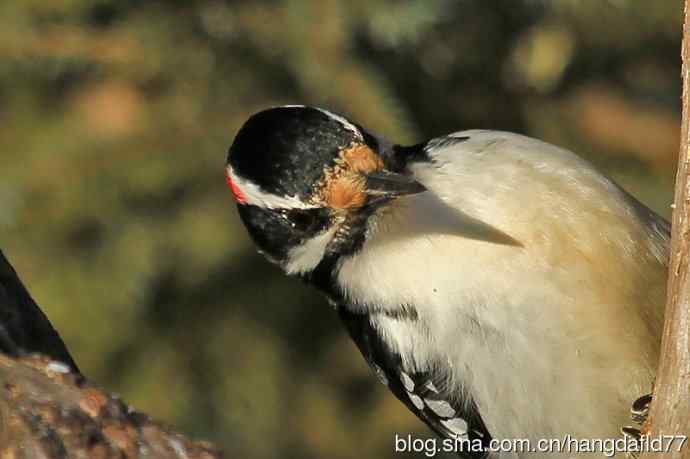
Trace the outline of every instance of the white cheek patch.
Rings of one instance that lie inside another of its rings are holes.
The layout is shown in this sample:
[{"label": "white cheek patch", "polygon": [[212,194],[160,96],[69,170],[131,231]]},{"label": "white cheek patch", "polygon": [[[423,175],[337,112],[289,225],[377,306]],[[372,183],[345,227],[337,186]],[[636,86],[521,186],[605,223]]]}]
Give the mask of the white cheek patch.
[{"label": "white cheek patch", "polygon": [[278,208],[287,209],[313,209],[318,207],[318,206],[305,203],[296,196],[280,196],[265,192],[257,185],[242,178],[236,175],[229,163],[226,168],[226,177],[229,185],[237,202],[241,204],[248,204],[263,208],[274,209]]},{"label": "white cheek patch", "polygon": [[333,238],[337,230],[335,226],[330,229],[319,234],[305,241],[300,245],[293,248],[288,252],[287,262],[285,266],[286,273],[290,275],[301,274],[311,271],[316,268],[323,258],[327,247],[329,243]]}]

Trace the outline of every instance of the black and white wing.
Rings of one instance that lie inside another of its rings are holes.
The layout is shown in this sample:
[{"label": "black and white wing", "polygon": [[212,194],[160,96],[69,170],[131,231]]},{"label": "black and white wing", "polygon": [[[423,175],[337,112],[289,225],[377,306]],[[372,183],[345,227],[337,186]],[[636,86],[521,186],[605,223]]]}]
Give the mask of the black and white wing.
[{"label": "black and white wing", "polygon": [[483,421],[473,400],[450,401],[458,397],[449,397],[445,394],[443,381],[438,381],[432,372],[410,372],[403,369],[401,357],[390,348],[381,338],[378,332],[371,324],[370,315],[351,312],[346,307],[337,307],[341,318],[359,349],[380,380],[387,385],[391,392],[435,432],[442,437],[452,439],[467,439],[474,444],[481,443],[483,451],[456,451],[461,457],[475,459],[486,457],[491,437]]}]

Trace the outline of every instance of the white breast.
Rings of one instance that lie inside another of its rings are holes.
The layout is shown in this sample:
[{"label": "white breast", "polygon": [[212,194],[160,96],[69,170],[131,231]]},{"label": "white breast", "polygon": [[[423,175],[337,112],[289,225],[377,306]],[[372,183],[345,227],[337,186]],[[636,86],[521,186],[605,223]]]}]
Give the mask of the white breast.
[{"label": "white breast", "polygon": [[[372,222],[371,233],[361,252],[343,262],[337,280],[351,300],[362,309],[374,306],[395,310],[406,304],[417,307],[420,321],[417,325],[381,318],[377,324],[385,339],[402,354],[406,366],[422,366],[432,358],[450,357],[449,374],[456,387],[464,386],[475,400],[491,434],[498,438],[551,438],[566,434],[589,438],[618,436],[619,428],[627,422],[630,402],[650,389],[657,362],[664,301],[668,242],[663,220],[656,218],[577,156],[565,150],[519,135],[488,131],[467,131],[454,134],[471,138],[451,146],[430,151],[435,163],[418,163],[412,166],[413,175],[430,191],[399,200]],[[503,233],[520,243],[516,246],[500,238]]]}]

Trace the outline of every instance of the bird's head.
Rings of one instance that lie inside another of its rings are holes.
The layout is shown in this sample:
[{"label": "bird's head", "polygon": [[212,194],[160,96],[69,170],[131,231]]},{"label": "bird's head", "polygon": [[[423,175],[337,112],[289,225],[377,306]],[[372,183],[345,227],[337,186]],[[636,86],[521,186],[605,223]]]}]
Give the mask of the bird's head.
[{"label": "bird's head", "polygon": [[425,188],[400,170],[392,153],[394,148],[342,117],[321,109],[302,106],[285,106],[262,111],[250,117],[238,132],[228,154],[226,176],[238,206],[240,216],[254,242],[268,259],[279,264],[288,274],[308,276],[325,260],[334,261],[359,249],[366,238],[369,219],[381,208],[398,197],[423,192]]}]

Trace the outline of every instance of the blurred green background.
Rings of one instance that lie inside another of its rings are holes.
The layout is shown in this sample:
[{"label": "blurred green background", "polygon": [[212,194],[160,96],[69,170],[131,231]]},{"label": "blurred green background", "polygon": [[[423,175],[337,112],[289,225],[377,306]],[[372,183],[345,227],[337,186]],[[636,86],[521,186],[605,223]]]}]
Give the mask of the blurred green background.
[{"label": "blurred green background", "polygon": [[270,458],[393,458],[394,434],[429,433],[371,375],[327,304],[298,281],[288,280],[256,254],[239,222],[223,177],[225,153],[240,125],[251,113],[270,106],[289,103],[316,104],[342,113],[397,142],[414,142],[464,128],[504,129],[524,133],[573,149],[608,171],[629,191],[668,217],[679,130],[681,0],[614,0],[464,0],[272,1],[2,0],[0,8],[0,245],[64,338],[83,371],[95,381],[160,420],[226,448],[229,457]]}]

